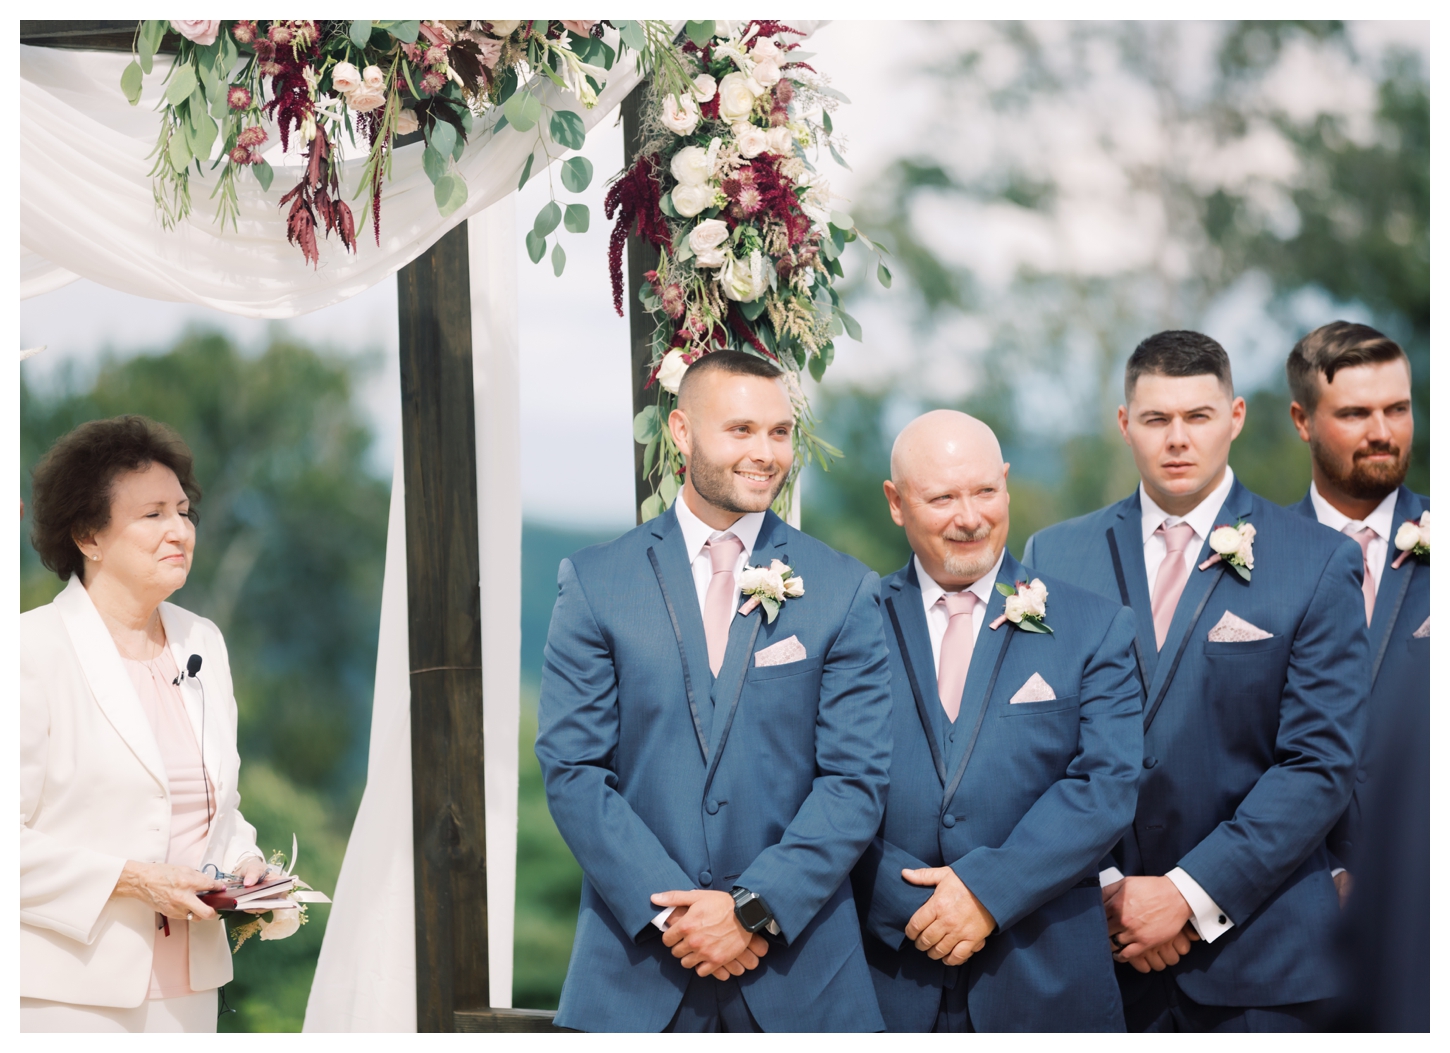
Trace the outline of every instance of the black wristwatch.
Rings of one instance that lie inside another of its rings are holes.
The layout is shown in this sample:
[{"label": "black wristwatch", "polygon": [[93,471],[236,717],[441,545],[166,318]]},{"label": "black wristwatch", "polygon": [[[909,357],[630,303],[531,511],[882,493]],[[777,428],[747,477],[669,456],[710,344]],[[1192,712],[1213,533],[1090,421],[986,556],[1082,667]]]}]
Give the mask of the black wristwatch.
[{"label": "black wristwatch", "polygon": [[735,915],[741,924],[749,933],[754,934],[767,927],[773,920],[773,914],[759,895],[747,889],[738,886],[733,888],[731,894],[735,904]]}]

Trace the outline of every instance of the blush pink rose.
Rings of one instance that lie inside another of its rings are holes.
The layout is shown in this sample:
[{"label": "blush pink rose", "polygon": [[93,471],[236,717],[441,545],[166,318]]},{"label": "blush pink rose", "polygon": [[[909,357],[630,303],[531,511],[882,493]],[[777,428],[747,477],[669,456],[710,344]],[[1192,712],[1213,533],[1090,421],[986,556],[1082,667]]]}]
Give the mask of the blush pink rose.
[{"label": "blush pink rose", "polygon": [[354,111],[360,113],[366,113],[381,107],[386,101],[386,97],[382,92],[363,87],[347,96],[347,105]]},{"label": "blush pink rose", "polygon": [[171,20],[170,24],[173,30],[185,38],[201,46],[208,46],[215,42],[221,25],[220,20]]}]

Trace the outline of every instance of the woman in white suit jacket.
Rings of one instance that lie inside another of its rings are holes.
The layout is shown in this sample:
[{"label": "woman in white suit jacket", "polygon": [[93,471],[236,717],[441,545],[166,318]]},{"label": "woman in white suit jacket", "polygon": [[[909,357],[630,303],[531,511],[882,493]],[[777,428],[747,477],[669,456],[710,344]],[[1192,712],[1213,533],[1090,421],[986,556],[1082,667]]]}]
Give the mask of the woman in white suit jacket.
[{"label": "woman in white suit jacket", "polygon": [[[218,988],[233,977],[224,922],[197,895],[222,887],[215,874],[238,874],[251,884],[266,871],[253,831],[239,810],[236,708],[224,640],[214,623],[162,600],[186,581],[195,535],[191,502],[199,497],[188,451],[172,431],[140,417],[86,423],[58,441],[34,472],[32,538],[44,562],[69,583],[54,602],[21,615],[20,738],[20,1010],[22,1031],[215,1031]],[[194,656],[202,659],[196,677],[184,675]]]}]

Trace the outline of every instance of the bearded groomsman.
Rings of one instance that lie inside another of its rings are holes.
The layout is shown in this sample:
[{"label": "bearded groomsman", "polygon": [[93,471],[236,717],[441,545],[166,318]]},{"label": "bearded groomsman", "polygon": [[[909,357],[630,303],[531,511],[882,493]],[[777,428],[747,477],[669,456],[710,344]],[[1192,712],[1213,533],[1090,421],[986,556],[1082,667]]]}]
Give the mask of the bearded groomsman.
[{"label": "bearded groomsman", "polygon": [[1124,1024],[1098,881],[1098,863],[1131,824],[1142,749],[1140,686],[1132,651],[1136,619],[1122,604],[1052,578],[1039,579],[1008,553],[1008,469],[991,428],[965,414],[939,409],[910,423],[895,440],[885,492],[894,522],[904,527],[915,555],[882,584],[893,687],[891,787],[881,831],[852,874],[877,998],[889,1031],[1122,1031]]},{"label": "bearded groomsman", "polygon": [[1294,348],[1287,361],[1294,424],[1311,449],[1313,478],[1308,495],[1294,508],[1326,526],[1356,539],[1363,551],[1364,608],[1369,627],[1371,670],[1367,743],[1351,805],[1329,836],[1329,849],[1349,870],[1336,870],[1342,905],[1349,897],[1352,873],[1355,878],[1354,898],[1340,935],[1345,978],[1344,998],[1331,1020],[1333,1029],[1423,1031],[1429,1027],[1429,810],[1430,636],[1429,499],[1404,486],[1414,438],[1410,362],[1398,344],[1369,326],[1337,321],[1309,333]]},{"label": "bearded groomsman", "polygon": [[612,542],[580,551],[563,563],[545,654],[536,748],[554,821],[585,872],[578,926],[557,1020],[564,1027],[598,1031],[881,1031],[847,876],[878,827],[884,803],[891,746],[889,675],[879,607],[879,579],[866,567],[786,525],[769,510],[792,468],[793,410],[778,368],[753,355],[722,350],[703,357],[686,371],[668,427],[686,463],[685,485],[669,511]]},{"label": "bearded groomsman", "polygon": [[1138,614],[1137,657],[1143,673],[1145,748],[1136,817],[1101,878],[1129,1031],[1304,1031],[1336,988],[1330,940],[1339,910],[1325,838],[1349,802],[1364,731],[1369,665],[1365,621],[1345,614],[1363,609],[1362,552],[1353,540],[1256,496],[1235,479],[1227,458],[1245,418],[1245,400],[1234,395],[1228,357],[1219,343],[1199,333],[1172,330],[1145,339],[1129,357],[1119,424],[1142,479],[1133,495],[1098,512],[1045,529],[1027,543],[1028,564],[1122,601]]}]

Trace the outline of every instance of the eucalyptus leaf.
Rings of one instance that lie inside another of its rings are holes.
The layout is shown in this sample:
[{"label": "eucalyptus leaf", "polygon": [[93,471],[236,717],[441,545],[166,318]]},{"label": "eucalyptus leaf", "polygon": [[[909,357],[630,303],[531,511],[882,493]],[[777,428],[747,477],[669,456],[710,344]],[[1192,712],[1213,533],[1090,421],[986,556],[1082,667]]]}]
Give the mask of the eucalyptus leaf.
[{"label": "eucalyptus leaf", "polygon": [[674,207],[671,194],[667,192],[661,195],[659,203],[659,207],[662,213],[671,218],[678,219],[683,218]]},{"label": "eucalyptus leaf", "polygon": [[452,152],[452,156],[455,161],[460,160],[466,145],[466,140],[461,136],[456,136],[454,146]]},{"label": "eucalyptus leaf", "polygon": [[181,129],[173,130],[167,149],[172,168],[179,172],[185,169],[192,159],[192,152]]},{"label": "eucalyptus leaf", "polygon": [[550,121],[550,133],[555,142],[568,149],[579,149],[583,147],[586,137],[586,132],[583,120],[578,114],[567,110],[553,112]]},{"label": "eucalyptus leaf", "polygon": [[667,472],[661,481],[659,489],[660,496],[667,506],[673,503],[681,487],[677,476],[671,472]]},{"label": "eucalyptus leaf", "polygon": [[581,156],[576,156],[563,162],[561,169],[561,179],[565,187],[572,192],[577,193],[583,192],[589,185],[592,179],[593,167],[589,159]]},{"label": "eucalyptus leaf", "polygon": [[822,381],[826,366],[822,357],[818,355],[811,357],[808,363],[808,369],[812,378],[818,382]]},{"label": "eucalyptus leaf", "polygon": [[449,216],[467,201],[467,185],[462,176],[456,173],[449,173],[439,179],[435,186],[435,201],[442,216]]},{"label": "eucalyptus leaf", "polygon": [[646,466],[652,466],[655,462],[658,451],[659,441],[658,437],[650,439],[645,445],[642,462]]},{"label": "eucalyptus leaf", "polygon": [[134,60],[127,65],[123,72],[120,83],[123,92],[130,104],[134,106],[138,104],[142,90],[143,72],[139,63]]},{"label": "eucalyptus leaf", "polygon": [[144,73],[150,74],[153,67],[153,58],[159,48],[162,39],[169,24],[167,20],[146,20],[141,23],[137,41],[138,59]]},{"label": "eucalyptus leaf", "polygon": [[191,95],[198,85],[197,77],[190,63],[176,67],[165,93],[166,100],[173,106],[177,106]]},{"label": "eucalyptus leaf", "polygon": [[373,24],[371,20],[354,20],[351,24],[348,35],[350,40],[355,47],[361,49],[366,47],[370,38]]},{"label": "eucalyptus leaf", "polygon": [[832,211],[830,218],[830,222],[842,231],[850,231],[855,225],[853,217],[846,213],[838,211]]},{"label": "eucalyptus leaf", "polygon": [[841,167],[845,168],[849,171],[851,170],[850,166],[846,163],[833,144],[828,143],[828,148],[833,158]]},{"label": "eucalyptus leaf", "polygon": [[435,150],[443,159],[452,154],[457,137],[457,132],[451,124],[441,119],[431,124],[425,136],[430,147]]},{"label": "eucalyptus leaf", "polygon": [[519,179],[517,189],[521,190],[530,177],[535,156],[531,153],[526,160]]},{"label": "eucalyptus leaf", "polygon": [[877,275],[880,284],[886,288],[891,288],[892,278],[891,273],[884,263],[878,262]]},{"label": "eucalyptus leaf", "polygon": [[542,259],[546,249],[545,239],[531,230],[526,233],[525,241],[528,254],[532,262],[536,264]]},{"label": "eucalyptus leaf", "polygon": [[746,302],[739,305],[742,314],[750,321],[754,321],[759,318],[765,308],[765,297],[762,296],[752,301]]},{"label": "eucalyptus leaf", "polygon": [[772,597],[762,596],[760,599],[761,605],[766,613],[766,620],[768,624],[773,624],[780,610],[780,603]]},{"label": "eucalyptus leaf", "polygon": [[556,276],[561,276],[565,268],[566,259],[566,255],[560,243],[556,242],[551,256],[551,260],[554,272]]},{"label": "eucalyptus leaf", "polygon": [[642,27],[637,21],[627,20],[614,23],[620,32],[620,40],[626,46],[637,52],[642,52],[646,44],[646,37]]},{"label": "eucalyptus leaf", "polygon": [[528,90],[519,90],[503,104],[503,111],[511,126],[522,132],[529,130],[536,124],[542,112],[541,102]]},{"label": "eucalyptus leaf", "polygon": [[554,231],[558,226],[562,216],[562,212],[557,202],[551,201],[544,205],[537,215],[533,225],[533,230],[539,237],[545,237]]},{"label": "eucalyptus leaf", "polygon": [[274,173],[270,164],[265,161],[261,161],[251,166],[252,170],[254,176],[265,191],[269,190],[273,180]]},{"label": "eucalyptus leaf", "polygon": [[703,20],[701,21],[687,21],[685,29],[686,34],[695,45],[702,48],[708,44],[715,34],[715,20]]},{"label": "eucalyptus leaf", "polygon": [[660,434],[661,426],[659,410],[657,406],[646,406],[633,418],[633,432],[636,443],[646,444]]},{"label": "eucalyptus leaf", "polygon": [[833,133],[833,123],[830,115],[828,112],[822,111],[822,125],[828,136]]},{"label": "eucalyptus leaf", "polygon": [[588,205],[575,203],[566,206],[564,218],[564,226],[567,231],[574,233],[584,233],[588,231],[590,223],[590,213]]},{"label": "eucalyptus leaf", "polygon": [[439,180],[447,172],[447,160],[436,152],[430,144],[423,152],[423,168],[430,181],[437,185]]},{"label": "eucalyptus leaf", "polygon": [[998,592],[1004,596],[1011,596],[1016,595],[1016,589],[1012,586],[1002,582],[997,582],[995,587]]},{"label": "eucalyptus leaf", "polygon": [[836,89],[823,85],[818,85],[815,89],[820,93],[837,99],[845,103],[850,104],[851,100],[843,93]]},{"label": "eucalyptus leaf", "polygon": [[400,42],[410,44],[416,42],[418,37],[420,24],[418,20],[396,21],[385,27]]},{"label": "eucalyptus leaf", "polygon": [[850,315],[844,311],[838,308],[836,313],[843,323],[846,333],[852,339],[858,342],[862,341],[862,331],[858,322]]},{"label": "eucalyptus leaf", "polygon": [[663,513],[665,507],[660,497],[656,493],[647,498],[641,503],[640,512],[642,522],[650,521]]}]

